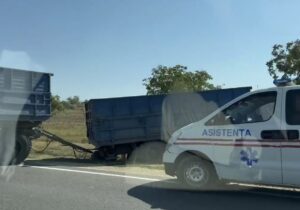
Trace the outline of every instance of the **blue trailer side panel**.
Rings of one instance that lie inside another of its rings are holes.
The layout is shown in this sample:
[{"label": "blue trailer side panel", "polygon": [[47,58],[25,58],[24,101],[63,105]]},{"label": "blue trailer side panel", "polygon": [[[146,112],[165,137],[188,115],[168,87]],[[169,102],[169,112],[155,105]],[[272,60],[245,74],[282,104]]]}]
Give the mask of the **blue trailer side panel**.
[{"label": "blue trailer side panel", "polygon": [[[162,118],[164,104],[168,101],[170,96],[164,95],[156,95],[152,96],[143,96],[100,99],[93,99],[86,103],[86,113],[87,133],[90,143],[98,147],[111,145],[124,144],[135,142],[142,142],[162,139],[163,133],[162,127],[163,116]],[[223,89],[206,91],[195,93],[202,100],[199,102],[199,113],[196,119],[202,118],[206,116],[217,108],[225,104],[235,98],[250,91],[252,87],[243,87],[241,88]],[[175,95],[175,100],[185,100],[187,93]],[[183,117],[184,112],[176,113],[175,109],[173,119],[174,121],[174,116],[178,119]],[[189,119],[181,122],[180,127],[190,123]],[[215,104],[212,106],[208,106],[208,104]],[[205,109],[200,107],[205,106]]]},{"label": "blue trailer side panel", "polygon": [[49,118],[51,114],[51,101],[50,84],[50,80],[52,75],[48,73],[44,73],[6,68],[0,67],[0,121],[36,121],[40,122],[45,120]]}]

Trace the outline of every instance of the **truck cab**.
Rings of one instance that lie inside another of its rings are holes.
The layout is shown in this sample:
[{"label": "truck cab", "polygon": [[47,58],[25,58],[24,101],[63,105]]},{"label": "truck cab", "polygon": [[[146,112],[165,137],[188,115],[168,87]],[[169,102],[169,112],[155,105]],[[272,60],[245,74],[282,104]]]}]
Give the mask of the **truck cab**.
[{"label": "truck cab", "polygon": [[294,186],[300,186],[300,141],[299,137],[300,129],[300,86],[284,86],[255,91],[247,93],[237,98],[223,106],[200,121],[191,124],[176,131],[169,140],[163,159],[165,167],[166,173],[172,176],[176,176],[182,183],[191,188],[203,189],[214,184],[219,180],[230,180],[234,181],[275,185]]}]

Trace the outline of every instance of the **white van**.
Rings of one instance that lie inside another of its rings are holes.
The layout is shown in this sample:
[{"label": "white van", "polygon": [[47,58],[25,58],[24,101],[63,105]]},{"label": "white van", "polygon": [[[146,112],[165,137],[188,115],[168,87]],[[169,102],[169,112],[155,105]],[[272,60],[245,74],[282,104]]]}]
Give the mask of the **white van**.
[{"label": "white van", "polygon": [[289,86],[285,87],[277,87],[251,92],[237,98],[222,107],[200,121],[191,124],[175,132],[169,141],[163,159],[165,170],[168,175],[175,176],[182,182],[190,188],[201,189],[209,186],[219,180],[231,180],[244,182],[291,186],[300,186],[300,141],[299,137],[300,123],[300,86]]}]

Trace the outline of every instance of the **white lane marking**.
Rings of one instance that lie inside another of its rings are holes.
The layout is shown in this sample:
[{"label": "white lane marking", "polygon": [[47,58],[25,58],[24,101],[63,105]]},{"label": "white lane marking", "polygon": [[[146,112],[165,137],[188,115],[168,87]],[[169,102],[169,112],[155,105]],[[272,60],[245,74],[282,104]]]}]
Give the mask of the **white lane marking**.
[{"label": "white lane marking", "polygon": [[131,179],[141,180],[148,181],[160,181],[162,180],[158,179],[142,177],[135,176],[123,175],[108,173],[96,172],[86,171],[70,169],[58,168],[53,167],[35,166],[25,166],[27,167],[41,169],[51,170],[58,171],[70,172],[86,174],[95,175],[106,176],[115,177]]}]

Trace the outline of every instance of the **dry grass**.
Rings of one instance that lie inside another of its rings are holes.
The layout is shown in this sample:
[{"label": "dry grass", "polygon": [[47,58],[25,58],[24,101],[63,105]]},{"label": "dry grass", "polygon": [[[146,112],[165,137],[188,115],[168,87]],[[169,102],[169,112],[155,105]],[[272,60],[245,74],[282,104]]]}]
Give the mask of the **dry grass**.
[{"label": "dry grass", "polygon": [[82,106],[72,110],[68,110],[61,112],[56,113],[47,121],[43,123],[42,127],[50,132],[54,133],[59,136],[61,136],[75,143],[88,143],[88,140],[86,136],[85,114],[84,107]]},{"label": "dry grass", "polygon": [[[53,115],[50,119],[42,124],[42,127],[46,130],[71,142],[88,148],[93,148],[93,145],[88,144],[88,140],[86,136],[85,116],[84,107],[82,106],[72,110],[67,110],[62,112],[58,112]],[[33,149],[30,155],[30,158],[39,158],[44,156],[51,157],[72,157],[74,156],[72,148],[61,145],[60,143],[54,142],[42,153],[36,152],[42,150],[46,146],[48,141],[44,136],[39,139],[33,141]]]},{"label": "dry grass", "polygon": [[[33,142],[32,150],[30,154],[29,158],[33,159],[44,159],[44,157],[51,158],[75,158],[74,155],[73,149],[71,147],[65,146],[57,142],[52,142],[46,150],[42,152],[42,151],[47,145],[48,141],[42,140],[37,140]],[[93,147],[92,145],[85,143],[75,143],[83,147],[92,149]],[[88,158],[91,156],[82,153],[76,152],[76,153],[80,158],[84,155]]]}]

